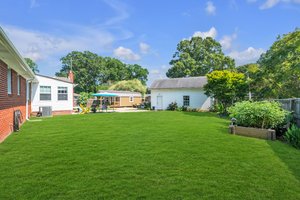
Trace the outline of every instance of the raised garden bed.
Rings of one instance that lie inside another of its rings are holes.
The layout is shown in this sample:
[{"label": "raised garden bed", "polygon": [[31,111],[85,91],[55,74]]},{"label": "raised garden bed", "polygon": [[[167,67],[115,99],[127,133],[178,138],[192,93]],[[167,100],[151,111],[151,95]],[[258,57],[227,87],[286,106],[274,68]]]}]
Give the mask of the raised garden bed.
[{"label": "raised garden bed", "polygon": [[230,125],[229,128],[229,133],[239,135],[250,137],[253,137],[263,139],[272,140],[276,140],[276,134],[275,130],[271,129],[264,129],[248,127],[244,127],[240,126]]}]

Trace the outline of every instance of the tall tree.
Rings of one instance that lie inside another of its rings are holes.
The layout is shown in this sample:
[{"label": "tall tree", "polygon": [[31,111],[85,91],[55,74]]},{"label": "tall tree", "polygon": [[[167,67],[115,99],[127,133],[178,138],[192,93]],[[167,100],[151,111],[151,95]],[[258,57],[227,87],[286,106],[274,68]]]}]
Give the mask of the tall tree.
[{"label": "tall tree", "polygon": [[149,73],[147,69],[146,68],[142,68],[141,66],[137,64],[133,64],[133,65],[128,64],[127,67],[128,71],[128,75],[127,79],[129,80],[136,79],[140,80],[142,83],[142,84],[146,85],[147,80],[148,80],[147,78]]},{"label": "tall tree", "polygon": [[81,52],[75,51],[70,52],[72,53],[67,54],[67,56],[61,58],[61,61],[63,65],[62,69],[58,72],[57,71],[56,76],[67,76],[68,73],[71,69],[71,67],[75,77],[74,82],[79,85],[75,88],[76,92],[95,92],[97,91],[97,87],[99,84],[100,76],[102,75],[104,67],[104,61],[102,57],[98,56],[98,55],[88,51]]},{"label": "tall tree", "polygon": [[235,63],[233,59],[229,57],[224,55],[221,44],[212,38],[210,37],[203,38],[199,37],[191,37],[193,38],[180,41],[177,47],[177,51],[174,53],[173,58],[170,62],[171,68],[167,71],[166,75],[171,78],[191,76],[202,76],[214,70],[234,69]]},{"label": "tall tree", "polygon": [[262,98],[283,98],[300,97],[300,37],[300,30],[296,29],[295,31],[278,37],[277,39],[266,53],[261,56],[258,62],[262,71],[262,79],[257,80],[260,84],[263,89],[261,90]]},{"label": "tall tree", "polygon": [[262,76],[261,70],[258,64],[254,63],[249,63],[251,64],[247,64],[237,67],[237,72],[243,73],[247,79],[247,80],[249,99],[260,99],[261,97],[262,89],[263,89],[260,84],[260,81],[257,80],[259,80],[263,77]]},{"label": "tall tree", "polygon": [[32,59],[28,58],[24,58],[24,60],[25,60],[27,64],[31,69],[34,73],[38,73],[39,71],[38,66]]},{"label": "tall tree", "polygon": [[106,83],[110,84],[118,81],[125,80],[127,79],[128,75],[128,71],[125,64],[119,60],[115,58],[107,57],[105,57],[104,60],[103,72],[102,77],[102,83]]}]

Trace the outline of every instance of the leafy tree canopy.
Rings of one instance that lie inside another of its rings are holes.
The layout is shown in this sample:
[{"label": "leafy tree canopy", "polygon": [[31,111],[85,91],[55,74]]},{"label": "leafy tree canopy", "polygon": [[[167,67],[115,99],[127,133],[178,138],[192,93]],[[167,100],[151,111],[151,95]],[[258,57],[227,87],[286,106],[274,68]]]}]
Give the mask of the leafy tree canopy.
[{"label": "leafy tree canopy", "polygon": [[237,72],[233,72],[226,70],[216,70],[206,75],[208,83],[204,86],[205,94],[214,98],[225,108],[225,112],[226,112],[226,108],[235,102],[244,98],[246,94],[247,90],[247,86],[245,74]]},{"label": "leafy tree canopy", "polygon": [[142,84],[142,82],[140,80],[136,79],[132,80],[128,80],[120,81],[113,85],[108,89],[113,90],[117,90],[126,91],[139,92],[143,94],[147,93],[146,92],[146,86]]},{"label": "leafy tree canopy", "polygon": [[75,88],[76,92],[97,92],[98,88],[103,85],[106,87],[116,82],[124,80],[138,79],[144,84],[146,84],[148,74],[149,74],[148,70],[136,64],[132,65],[126,64],[117,59],[108,57],[102,57],[94,53],[87,51],[82,52],[74,51],[66,56],[60,59],[63,65],[60,71],[56,73],[56,76],[62,76],[66,77],[68,73],[71,69],[71,65],[75,77],[74,82],[79,85]]},{"label": "leafy tree canopy", "polygon": [[166,72],[167,77],[173,78],[191,76],[202,76],[214,70],[234,69],[235,63],[233,59],[227,56],[226,57],[222,51],[221,44],[212,38],[210,37],[203,38],[199,37],[191,37],[193,38],[180,41],[177,47],[177,51],[174,53],[173,58],[170,62],[171,68]]},{"label": "leafy tree canopy", "polygon": [[261,86],[260,94],[262,95],[262,98],[283,98],[300,97],[300,57],[300,30],[296,29],[295,31],[278,37],[277,39],[266,53],[262,55],[258,61],[258,63],[260,66],[261,74],[261,78],[257,80]]},{"label": "leafy tree canopy", "polygon": [[32,59],[28,58],[24,58],[24,60],[25,60],[27,64],[31,69],[34,73],[38,73],[39,72],[38,67],[38,66]]}]

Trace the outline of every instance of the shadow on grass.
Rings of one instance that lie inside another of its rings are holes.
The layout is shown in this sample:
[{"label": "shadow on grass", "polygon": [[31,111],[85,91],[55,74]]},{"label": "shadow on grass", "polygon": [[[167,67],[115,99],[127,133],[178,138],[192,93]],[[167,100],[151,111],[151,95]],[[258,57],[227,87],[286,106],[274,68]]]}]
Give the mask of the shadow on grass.
[{"label": "shadow on grass", "polygon": [[268,143],[274,152],[288,167],[292,172],[295,177],[296,177],[299,182],[300,180],[300,150],[299,150],[288,145],[280,141],[269,141],[266,143]]}]

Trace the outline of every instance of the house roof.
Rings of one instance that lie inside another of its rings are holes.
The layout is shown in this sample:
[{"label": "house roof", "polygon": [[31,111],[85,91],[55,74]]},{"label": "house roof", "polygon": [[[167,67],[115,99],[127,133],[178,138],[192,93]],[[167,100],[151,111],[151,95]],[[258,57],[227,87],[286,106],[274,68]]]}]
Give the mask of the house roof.
[{"label": "house roof", "polygon": [[179,78],[161,79],[153,80],[155,81],[151,84],[150,89],[171,89],[190,88],[203,88],[206,83],[207,83],[207,79],[206,76],[201,76],[199,77],[195,77]]},{"label": "house roof", "polygon": [[7,36],[1,27],[0,28],[0,59],[4,61],[7,65],[15,71],[22,76],[27,79],[35,79],[35,75],[13,44]]},{"label": "house roof", "polygon": [[35,75],[38,76],[51,79],[64,82],[68,83],[73,84],[68,78],[64,77],[53,77],[37,74]]}]

